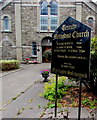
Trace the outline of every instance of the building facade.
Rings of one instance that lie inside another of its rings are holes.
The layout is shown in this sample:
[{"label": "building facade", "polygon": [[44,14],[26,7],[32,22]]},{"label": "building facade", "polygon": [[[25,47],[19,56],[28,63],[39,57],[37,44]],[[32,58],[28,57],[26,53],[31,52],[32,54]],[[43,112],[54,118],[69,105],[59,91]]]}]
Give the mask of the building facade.
[{"label": "building facade", "polygon": [[0,59],[17,59],[21,61],[27,57],[31,57],[37,59],[38,62],[48,62],[42,57],[44,52],[52,47],[52,34],[59,25],[69,16],[70,16],[86,24],[91,27],[92,31],[92,36],[97,34],[97,4],[94,3],[90,0],[73,0],[68,2],[68,0],[8,0],[3,0],[0,4],[0,15],[1,17],[0,22],[0,31],[1,29],[0,36],[0,51],[2,54],[0,55]]}]

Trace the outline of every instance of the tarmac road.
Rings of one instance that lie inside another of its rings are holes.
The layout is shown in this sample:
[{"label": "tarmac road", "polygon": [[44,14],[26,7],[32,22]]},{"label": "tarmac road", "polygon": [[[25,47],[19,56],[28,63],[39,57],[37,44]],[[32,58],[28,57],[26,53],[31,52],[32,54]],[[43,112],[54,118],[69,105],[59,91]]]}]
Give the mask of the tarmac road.
[{"label": "tarmac road", "polygon": [[[2,117],[5,118],[17,118],[21,117],[26,118],[34,118],[38,117],[39,118],[43,112],[45,108],[45,107],[40,109],[41,106],[46,106],[48,102],[43,97],[42,99],[39,95],[39,93],[43,91],[43,85],[44,87],[43,79],[40,73],[41,70],[44,69],[50,69],[50,63],[44,63],[40,64],[35,64],[21,65],[20,69],[8,72],[3,72],[2,75],[2,100],[3,106],[2,111]],[[21,113],[19,112],[22,111]],[[26,110],[26,114],[25,112]]]},{"label": "tarmac road", "polygon": [[2,78],[2,96],[3,94],[2,98],[3,104],[7,103],[10,99],[18,95],[22,92],[26,90],[28,88],[36,82],[34,81],[40,81],[38,80],[42,81],[43,79],[40,74],[40,71],[43,69],[50,69],[50,64],[48,63],[44,63],[42,64],[33,64],[25,65],[21,65],[21,68],[19,70],[11,71],[7,73],[2,73],[3,77]]}]

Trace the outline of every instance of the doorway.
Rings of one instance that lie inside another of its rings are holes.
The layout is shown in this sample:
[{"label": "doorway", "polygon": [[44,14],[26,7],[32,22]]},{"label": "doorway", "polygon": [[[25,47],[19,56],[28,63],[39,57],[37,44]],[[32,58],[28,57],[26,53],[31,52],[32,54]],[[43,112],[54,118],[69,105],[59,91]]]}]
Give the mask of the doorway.
[{"label": "doorway", "polygon": [[44,39],[43,37],[42,44],[42,61],[43,63],[47,63],[51,62],[51,51],[52,45],[52,41],[51,37],[45,37]]}]

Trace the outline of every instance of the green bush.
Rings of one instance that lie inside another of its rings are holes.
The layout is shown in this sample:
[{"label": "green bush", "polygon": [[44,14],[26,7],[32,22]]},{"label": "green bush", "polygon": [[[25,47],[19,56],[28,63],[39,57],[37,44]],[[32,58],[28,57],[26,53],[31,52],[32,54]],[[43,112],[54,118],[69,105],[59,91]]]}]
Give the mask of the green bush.
[{"label": "green bush", "polygon": [[93,37],[95,38],[92,38],[91,49],[91,70],[92,74],[97,76],[97,37]]},{"label": "green bush", "polygon": [[[45,83],[43,96],[51,102],[53,102],[55,99],[55,90],[56,82],[55,77],[51,79],[53,80],[49,81],[51,82]],[[71,87],[73,86],[71,85],[65,85],[65,83],[66,77],[62,77],[64,76],[58,78],[58,83],[57,87],[58,85],[57,92],[57,98],[60,99],[65,95],[67,90]]]},{"label": "green bush", "polygon": [[0,69],[3,71],[7,71],[17,69],[19,68],[20,62],[17,60],[0,60]]},{"label": "green bush", "polygon": [[51,49],[49,49],[45,51],[44,50],[43,57],[49,61],[51,61],[52,54]]},{"label": "green bush", "polygon": [[93,91],[97,96],[97,37],[96,35],[93,39],[92,37],[91,44],[91,72],[90,81],[90,85],[91,91]]},{"label": "green bush", "polygon": [[96,107],[97,103],[97,100],[95,100],[91,101],[90,99],[86,98],[82,101],[82,103],[84,106],[88,106],[92,109],[95,109],[97,106]]}]

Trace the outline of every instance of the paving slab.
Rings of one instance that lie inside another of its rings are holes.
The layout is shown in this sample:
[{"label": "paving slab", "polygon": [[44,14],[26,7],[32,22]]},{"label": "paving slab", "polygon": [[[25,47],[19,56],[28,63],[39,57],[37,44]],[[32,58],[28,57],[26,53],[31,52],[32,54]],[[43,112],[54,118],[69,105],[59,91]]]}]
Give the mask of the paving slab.
[{"label": "paving slab", "polygon": [[43,89],[44,83],[39,81],[37,82],[30,88],[24,93],[15,100],[11,101],[13,102],[8,105],[4,107],[4,111],[2,113],[3,118],[40,118],[44,111],[46,106],[47,106],[48,100],[47,100],[39,95],[41,94],[39,93],[43,92]]}]

